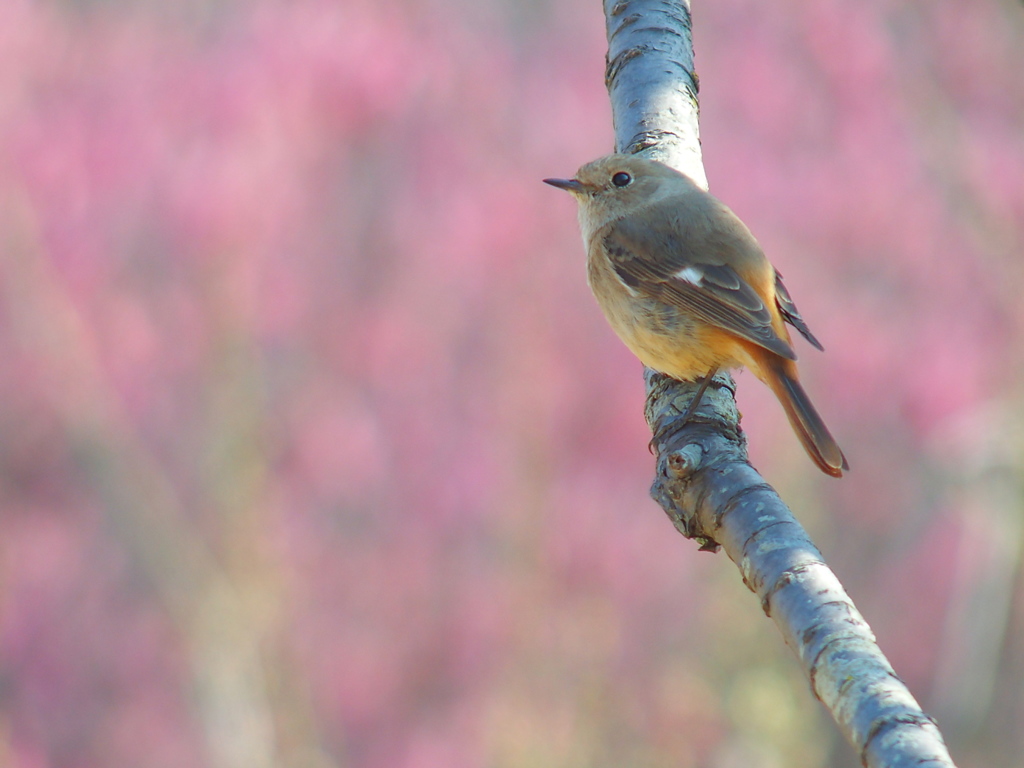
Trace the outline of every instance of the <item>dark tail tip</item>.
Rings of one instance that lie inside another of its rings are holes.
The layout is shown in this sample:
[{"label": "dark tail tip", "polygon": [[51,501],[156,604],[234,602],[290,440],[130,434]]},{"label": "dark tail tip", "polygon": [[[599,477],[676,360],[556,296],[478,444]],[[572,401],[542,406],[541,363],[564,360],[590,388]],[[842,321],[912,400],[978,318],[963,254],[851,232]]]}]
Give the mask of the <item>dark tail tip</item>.
[{"label": "dark tail tip", "polygon": [[823,472],[833,477],[842,477],[844,472],[850,469],[845,456],[821,418],[797,378],[786,370],[785,361],[779,360],[780,364],[772,367],[774,375],[769,383],[783,407],[791,425],[810,457]]}]

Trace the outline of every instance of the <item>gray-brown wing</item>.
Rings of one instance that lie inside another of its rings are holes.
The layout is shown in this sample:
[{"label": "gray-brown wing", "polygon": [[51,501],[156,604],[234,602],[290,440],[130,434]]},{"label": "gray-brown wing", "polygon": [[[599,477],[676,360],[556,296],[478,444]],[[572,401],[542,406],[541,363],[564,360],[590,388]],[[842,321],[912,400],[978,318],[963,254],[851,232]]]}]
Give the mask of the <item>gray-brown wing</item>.
[{"label": "gray-brown wing", "polygon": [[[736,335],[788,359],[797,359],[788,343],[777,335],[771,324],[771,315],[759,295],[730,266],[707,259],[702,260],[695,254],[689,252],[680,235],[676,233],[653,237],[648,230],[627,220],[620,220],[609,227],[602,235],[602,241],[618,277],[633,290],[678,307],[713,325]],[[657,260],[648,255],[658,253]]]},{"label": "gray-brown wing", "polygon": [[813,334],[805,323],[782,280],[782,275],[776,269],[775,274],[776,301],[784,320],[795,328],[808,342],[819,350],[824,351],[823,346]]}]

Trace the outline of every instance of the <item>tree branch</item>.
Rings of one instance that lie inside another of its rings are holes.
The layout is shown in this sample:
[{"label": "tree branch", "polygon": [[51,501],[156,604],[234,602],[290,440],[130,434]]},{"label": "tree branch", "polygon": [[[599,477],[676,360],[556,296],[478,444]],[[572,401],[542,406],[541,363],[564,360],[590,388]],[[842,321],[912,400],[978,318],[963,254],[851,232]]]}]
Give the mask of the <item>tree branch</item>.
[{"label": "tree branch", "polygon": [[[734,398],[735,384],[727,374],[716,376],[693,419],[683,425],[681,418],[697,387],[648,370],[645,413],[657,448],[657,471],[652,493],[681,533],[700,542],[703,549],[724,549],[796,655],[816,697],[822,701],[868,768],[953,765],[936,725],[922,710],[877,646],[870,629],[813,543],[771,486],[749,465]],[[609,45],[606,81],[612,104],[617,150],[654,157],[686,173],[706,188],[706,179],[701,162],[698,128],[697,78],[694,74],[689,0],[604,0]]]}]

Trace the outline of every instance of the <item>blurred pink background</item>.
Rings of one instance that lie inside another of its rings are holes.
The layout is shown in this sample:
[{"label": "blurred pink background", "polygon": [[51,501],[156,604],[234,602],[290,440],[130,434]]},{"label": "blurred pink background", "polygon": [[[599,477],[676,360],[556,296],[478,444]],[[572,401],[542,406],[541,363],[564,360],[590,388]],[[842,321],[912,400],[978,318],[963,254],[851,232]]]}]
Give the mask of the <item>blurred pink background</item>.
[{"label": "blurred pink background", "polygon": [[[607,328],[587,290],[573,201],[540,183],[612,149],[609,109],[603,86],[604,29],[599,2],[194,0],[188,2],[5,0],[0,5],[0,587],[0,765],[13,766],[468,768],[635,766],[786,768],[857,765],[732,564],[683,540],[646,494],[652,478],[640,367]],[[825,479],[805,457],[769,392],[747,373],[738,378],[752,460],[808,525],[899,672],[945,732],[960,767],[1016,765],[1024,747],[1024,592],[1021,563],[1024,437],[1024,5],[1006,0],[952,3],[719,0],[694,4],[705,160],[712,187],[759,236],[827,353],[799,346],[806,383],[854,467],[843,481]]]}]

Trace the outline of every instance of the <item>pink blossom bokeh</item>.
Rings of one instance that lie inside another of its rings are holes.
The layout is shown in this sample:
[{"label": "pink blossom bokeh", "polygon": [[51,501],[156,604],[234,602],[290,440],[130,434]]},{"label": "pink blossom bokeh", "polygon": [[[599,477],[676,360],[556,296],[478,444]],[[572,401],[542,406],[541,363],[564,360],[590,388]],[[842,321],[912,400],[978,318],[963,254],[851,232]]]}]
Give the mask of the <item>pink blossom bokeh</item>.
[{"label": "pink blossom bokeh", "polygon": [[[0,6],[0,493],[0,763],[17,768],[128,766],[343,766],[387,768],[643,765],[650,766],[856,766],[733,566],[684,542],[646,494],[651,479],[640,367],[609,331],[587,291],[572,201],[540,183],[610,150],[612,135],[604,84],[601,4],[341,0],[200,0],[169,6],[137,0],[5,0]],[[769,393],[747,373],[737,377],[752,459],[811,529],[911,689],[940,721],[959,766],[1011,766],[1024,747],[1024,590],[1021,583],[1024,375],[1024,7],[1006,0],[970,4],[721,1],[694,5],[704,156],[712,187],[757,233],[828,353],[799,347],[806,384],[851,459],[849,477],[830,482],[807,461]]]}]

